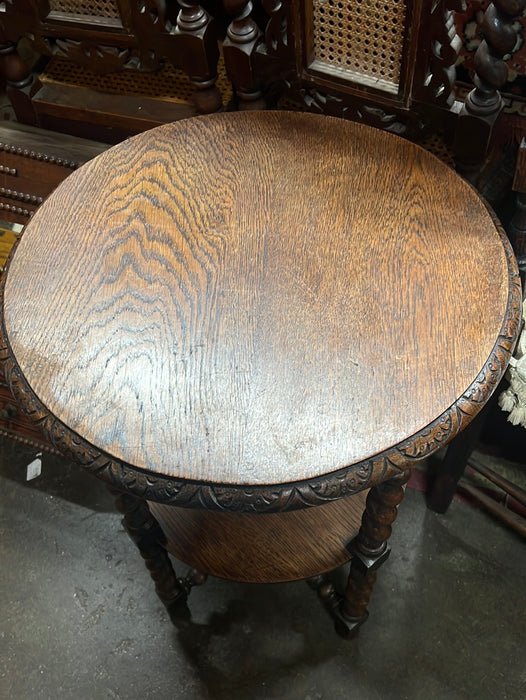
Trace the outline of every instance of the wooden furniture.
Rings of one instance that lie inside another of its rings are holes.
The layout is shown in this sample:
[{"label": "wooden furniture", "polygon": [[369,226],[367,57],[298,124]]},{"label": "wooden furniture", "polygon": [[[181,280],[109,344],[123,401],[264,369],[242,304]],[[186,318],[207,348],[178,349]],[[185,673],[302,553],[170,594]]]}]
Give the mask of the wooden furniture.
[{"label": "wooden furniture", "polygon": [[[0,15],[0,69],[20,121],[115,142],[120,137],[198,112],[213,112],[226,107],[249,109],[266,105],[299,108],[361,121],[417,140],[430,131],[441,131],[450,144],[458,127],[461,135],[456,140],[457,161],[464,170],[477,173],[485,156],[489,136],[501,106],[492,89],[506,82],[507,69],[501,58],[513,50],[518,35],[512,21],[523,12],[526,0],[496,0],[488,6],[482,26],[485,36],[476,61],[476,97],[468,99],[465,110],[455,94],[455,66],[463,42],[456,32],[455,13],[463,8],[460,0],[367,0],[234,0],[169,3],[159,0],[10,0]],[[41,60],[33,68],[17,48],[25,43],[50,62],[44,67]]]},{"label": "wooden furniture", "polygon": [[0,219],[25,225],[38,207],[60,182],[81,165],[109,147],[104,144],[40,129],[13,122],[0,122]]},{"label": "wooden furniture", "polygon": [[[320,116],[287,112],[238,112],[185,120],[144,133],[102,154],[63,182],[32,218],[10,262],[3,292],[1,357],[13,394],[54,446],[113,486],[128,529],[146,560],[161,597],[172,612],[204,572],[244,581],[311,579],[343,633],[351,635],[364,620],[376,570],[388,555],[387,541],[411,466],[451,440],[480,411],[505,371],[519,328],[520,287],[514,256],[502,230],[474,189],[438,160],[410,142],[363,125]],[[340,597],[324,574],[352,557],[348,587]],[[176,578],[163,546],[195,569],[187,579]]]},{"label": "wooden furniture", "polygon": [[[428,492],[428,504],[431,509],[444,514],[448,509],[458,488],[468,493],[471,498],[522,536],[526,536],[526,521],[517,510],[526,507],[526,493],[520,485],[510,481],[497,472],[485,465],[475,451],[490,415],[490,411],[495,409],[496,402],[492,401],[455,442],[449,447],[444,460],[438,464]],[[515,211],[507,228],[514,249],[518,256],[519,269],[523,286],[525,280],[526,258],[526,139],[523,139],[519,149],[513,184],[513,189],[517,194]],[[503,497],[500,501],[493,498],[480,488],[465,481],[459,483],[465,471],[466,465],[492,485],[497,486]]]},{"label": "wooden furniture", "polygon": [[[107,145],[10,122],[2,122],[0,128],[0,220],[21,224],[25,224],[48,195],[70,174],[81,165],[106,149]],[[15,402],[0,367],[0,434],[34,446],[37,450],[58,451],[50,443],[44,440],[41,431],[26,418]]]},{"label": "wooden furniture", "polygon": [[[219,52],[217,24],[198,3],[167,3],[161,0],[10,0],[0,8],[0,73],[6,77],[8,95],[11,99],[19,121],[92,138],[116,141],[131,133],[147,129],[161,122],[219,109],[223,99],[216,85]],[[144,74],[164,73],[164,85],[149,95],[141,92],[136,83],[148,84],[140,77]],[[91,75],[91,85],[75,85],[74,81],[57,79],[57,73],[72,72],[68,66],[80,68]],[[105,93],[104,76],[121,74],[125,88],[118,87],[118,79]],[[47,78],[41,72],[49,57],[55,62]],[[30,46],[29,56],[17,50],[21,38]],[[35,65],[33,52],[42,57]]]}]

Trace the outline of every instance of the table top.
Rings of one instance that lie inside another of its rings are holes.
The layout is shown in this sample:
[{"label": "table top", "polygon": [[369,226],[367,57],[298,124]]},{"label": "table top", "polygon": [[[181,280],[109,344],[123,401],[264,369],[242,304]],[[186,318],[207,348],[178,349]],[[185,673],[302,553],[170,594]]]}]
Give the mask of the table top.
[{"label": "table top", "polygon": [[441,162],[414,144],[363,125],[315,115],[283,112],[222,113],[178,122],[139,135],[107,151],[71,175],[43,205],[26,228],[5,281],[4,330],[9,356],[32,397],[53,420],[55,442],[65,431],[77,437],[83,459],[105,470],[125,469],[128,480],[169,484],[217,485],[251,494],[250,488],[329,479],[319,489],[335,494],[352,464],[354,476],[343,491],[355,490],[440,447],[478,412],[503,373],[517,335],[520,297],[515,264],[506,239],[474,189]]}]

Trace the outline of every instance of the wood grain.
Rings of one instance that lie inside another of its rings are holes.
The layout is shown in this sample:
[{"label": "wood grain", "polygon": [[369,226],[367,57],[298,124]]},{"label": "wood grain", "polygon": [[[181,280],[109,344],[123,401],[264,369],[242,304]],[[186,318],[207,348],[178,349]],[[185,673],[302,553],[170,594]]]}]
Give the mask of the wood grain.
[{"label": "wood grain", "polygon": [[506,314],[508,275],[504,249],[491,218],[474,190],[434,157],[395,136],[341,120],[296,113],[258,112],[217,115],[175,123],[140,135],[108,151],[73,174],[38,211],[27,228],[7,276],[5,292],[5,326],[12,351],[33,391],[54,415],[89,442],[130,465],[173,477],[224,484],[275,484],[313,478],[362,460],[405,440],[440,416],[473,382],[491,354]]},{"label": "wood grain", "polygon": [[185,563],[197,569],[222,578],[250,583],[269,583],[297,580],[331,571],[349,561],[351,555],[346,546],[358,534],[368,489],[355,495],[317,507],[285,513],[275,513],[258,515],[250,514],[224,513],[173,507],[150,502],[148,506],[168,539],[166,546],[169,552]]}]

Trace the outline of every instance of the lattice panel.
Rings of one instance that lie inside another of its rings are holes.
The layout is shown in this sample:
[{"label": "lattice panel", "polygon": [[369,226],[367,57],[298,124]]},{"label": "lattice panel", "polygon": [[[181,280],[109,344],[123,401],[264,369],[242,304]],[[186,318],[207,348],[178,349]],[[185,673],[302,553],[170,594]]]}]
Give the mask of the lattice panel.
[{"label": "lattice panel", "polygon": [[120,20],[120,15],[118,6],[116,0],[49,0],[50,10],[58,12],[88,16],[111,18]]},{"label": "lattice panel", "polygon": [[405,0],[313,0],[313,19],[314,53],[315,59],[327,64],[397,85],[399,83],[405,27],[406,7]]},{"label": "lattice panel", "polygon": [[422,140],[419,142],[422,147],[434,155],[447,165],[454,169],[455,167],[455,163],[452,151],[445,141],[443,135],[440,133],[433,133],[428,135]]}]

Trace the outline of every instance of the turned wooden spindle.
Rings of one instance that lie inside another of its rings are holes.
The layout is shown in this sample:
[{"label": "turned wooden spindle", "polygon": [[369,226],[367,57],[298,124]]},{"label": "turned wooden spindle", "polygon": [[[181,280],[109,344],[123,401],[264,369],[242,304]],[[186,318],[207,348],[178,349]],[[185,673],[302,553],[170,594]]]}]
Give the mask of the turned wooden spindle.
[{"label": "turned wooden spindle", "polygon": [[455,65],[462,45],[461,40],[457,33],[454,18],[454,12],[462,10],[462,0],[439,0],[428,7],[429,15],[423,19],[426,26],[421,33],[422,39],[429,48],[428,55],[428,61],[422,84],[418,89],[421,97],[425,101],[449,107],[454,103],[454,85],[456,77]]},{"label": "turned wooden spindle", "polygon": [[[458,169],[466,178],[475,183],[486,153],[494,124],[502,108],[502,98],[499,91],[507,80],[508,68],[505,59],[506,55],[512,52],[517,42],[517,34],[513,22],[523,11],[526,6],[526,0],[494,0],[485,11],[481,26],[482,40],[475,54],[474,65],[476,73],[474,77],[475,87],[468,95],[460,115],[455,144],[455,157]],[[485,148],[480,147],[485,144]]]},{"label": "turned wooden spindle", "polygon": [[344,636],[349,636],[355,633],[359,627],[368,617],[367,607],[375,580],[377,570],[389,556],[390,550],[387,541],[391,535],[392,525],[397,516],[397,508],[404,496],[404,486],[410,475],[410,469],[397,476],[375,486],[369,492],[360,530],[357,536],[348,547],[353,554],[346,591],[339,607],[340,619],[336,624],[337,631]]},{"label": "turned wooden spindle", "polygon": [[126,531],[137,547],[145,562],[155,586],[156,593],[169,612],[173,614],[175,607],[185,603],[191,584],[187,585],[185,581],[177,578],[169,557],[164,546],[165,536],[159,525],[150,512],[147,502],[135,496],[117,491],[109,487],[110,492],[114,496],[117,509],[123,516],[123,524]]},{"label": "turned wooden spindle", "polygon": [[195,88],[194,103],[198,112],[203,113],[211,113],[222,109],[222,97],[216,85],[217,75],[217,66],[219,55],[217,32],[214,21],[211,17],[200,5],[184,1],[179,3],[181,8],[178,14],[176,27],[173,32],[179,41],[179,65],[188,75],[192,84]]},{"label": "turned wooden spindle", "polygon": [[34,77],[30,68],[18,53],[16,42],[10,41],[3,41],[0,38],[0,75],[2,75],[6,83],[6,93],[14,109],[18,121],[28,124],[36,124],[36,115],[31,100],[31,93],[34,83]]},{"label": "turned wooden spindle", "polygon": [[238,100],[240,109],[262,109],[266,106],[256,79],[253,68],[253,58],[256,48],[262,37],[262,33],[251,15],[253,7],[251,0],[223,0],[225,11],[233,18],[227,30],[227,35],[223,44],[223,51],[227,73],[234,87]]},{"label": "turned wooden spindle", "polygon": [[516,194],[515,207],[514,212],[507,229],[507,232],[518,260],[523,288],[526,283],[526,138],[523,138],[517,153],[517,159],[512,189]]},{"label": "turned wooden spindle", "polygon": [[16,43],[7,41],[0,44],[0,72],[4,77],[8,86],[19,88],[25,87],[31,83],[31,75],[30,70],[23,59],[18,55]]},{"label": "turned wooden spindle", "polygon": [[488,7],[484,15],[481,27],[481,31],[483,38],[475,54],[474,63],[476,74],[474,78],[475,87],[469,94],[466,100],[466,107],[471,113],[479,115],[492,114],[499,111],[502,105],[502,100],[499,90],[507,80],[508,70],[504,57],[513,51],[517,41],[517,33],[513,25],[514,18],[522,13],[526,4],[526,0],[495,0]]}]

